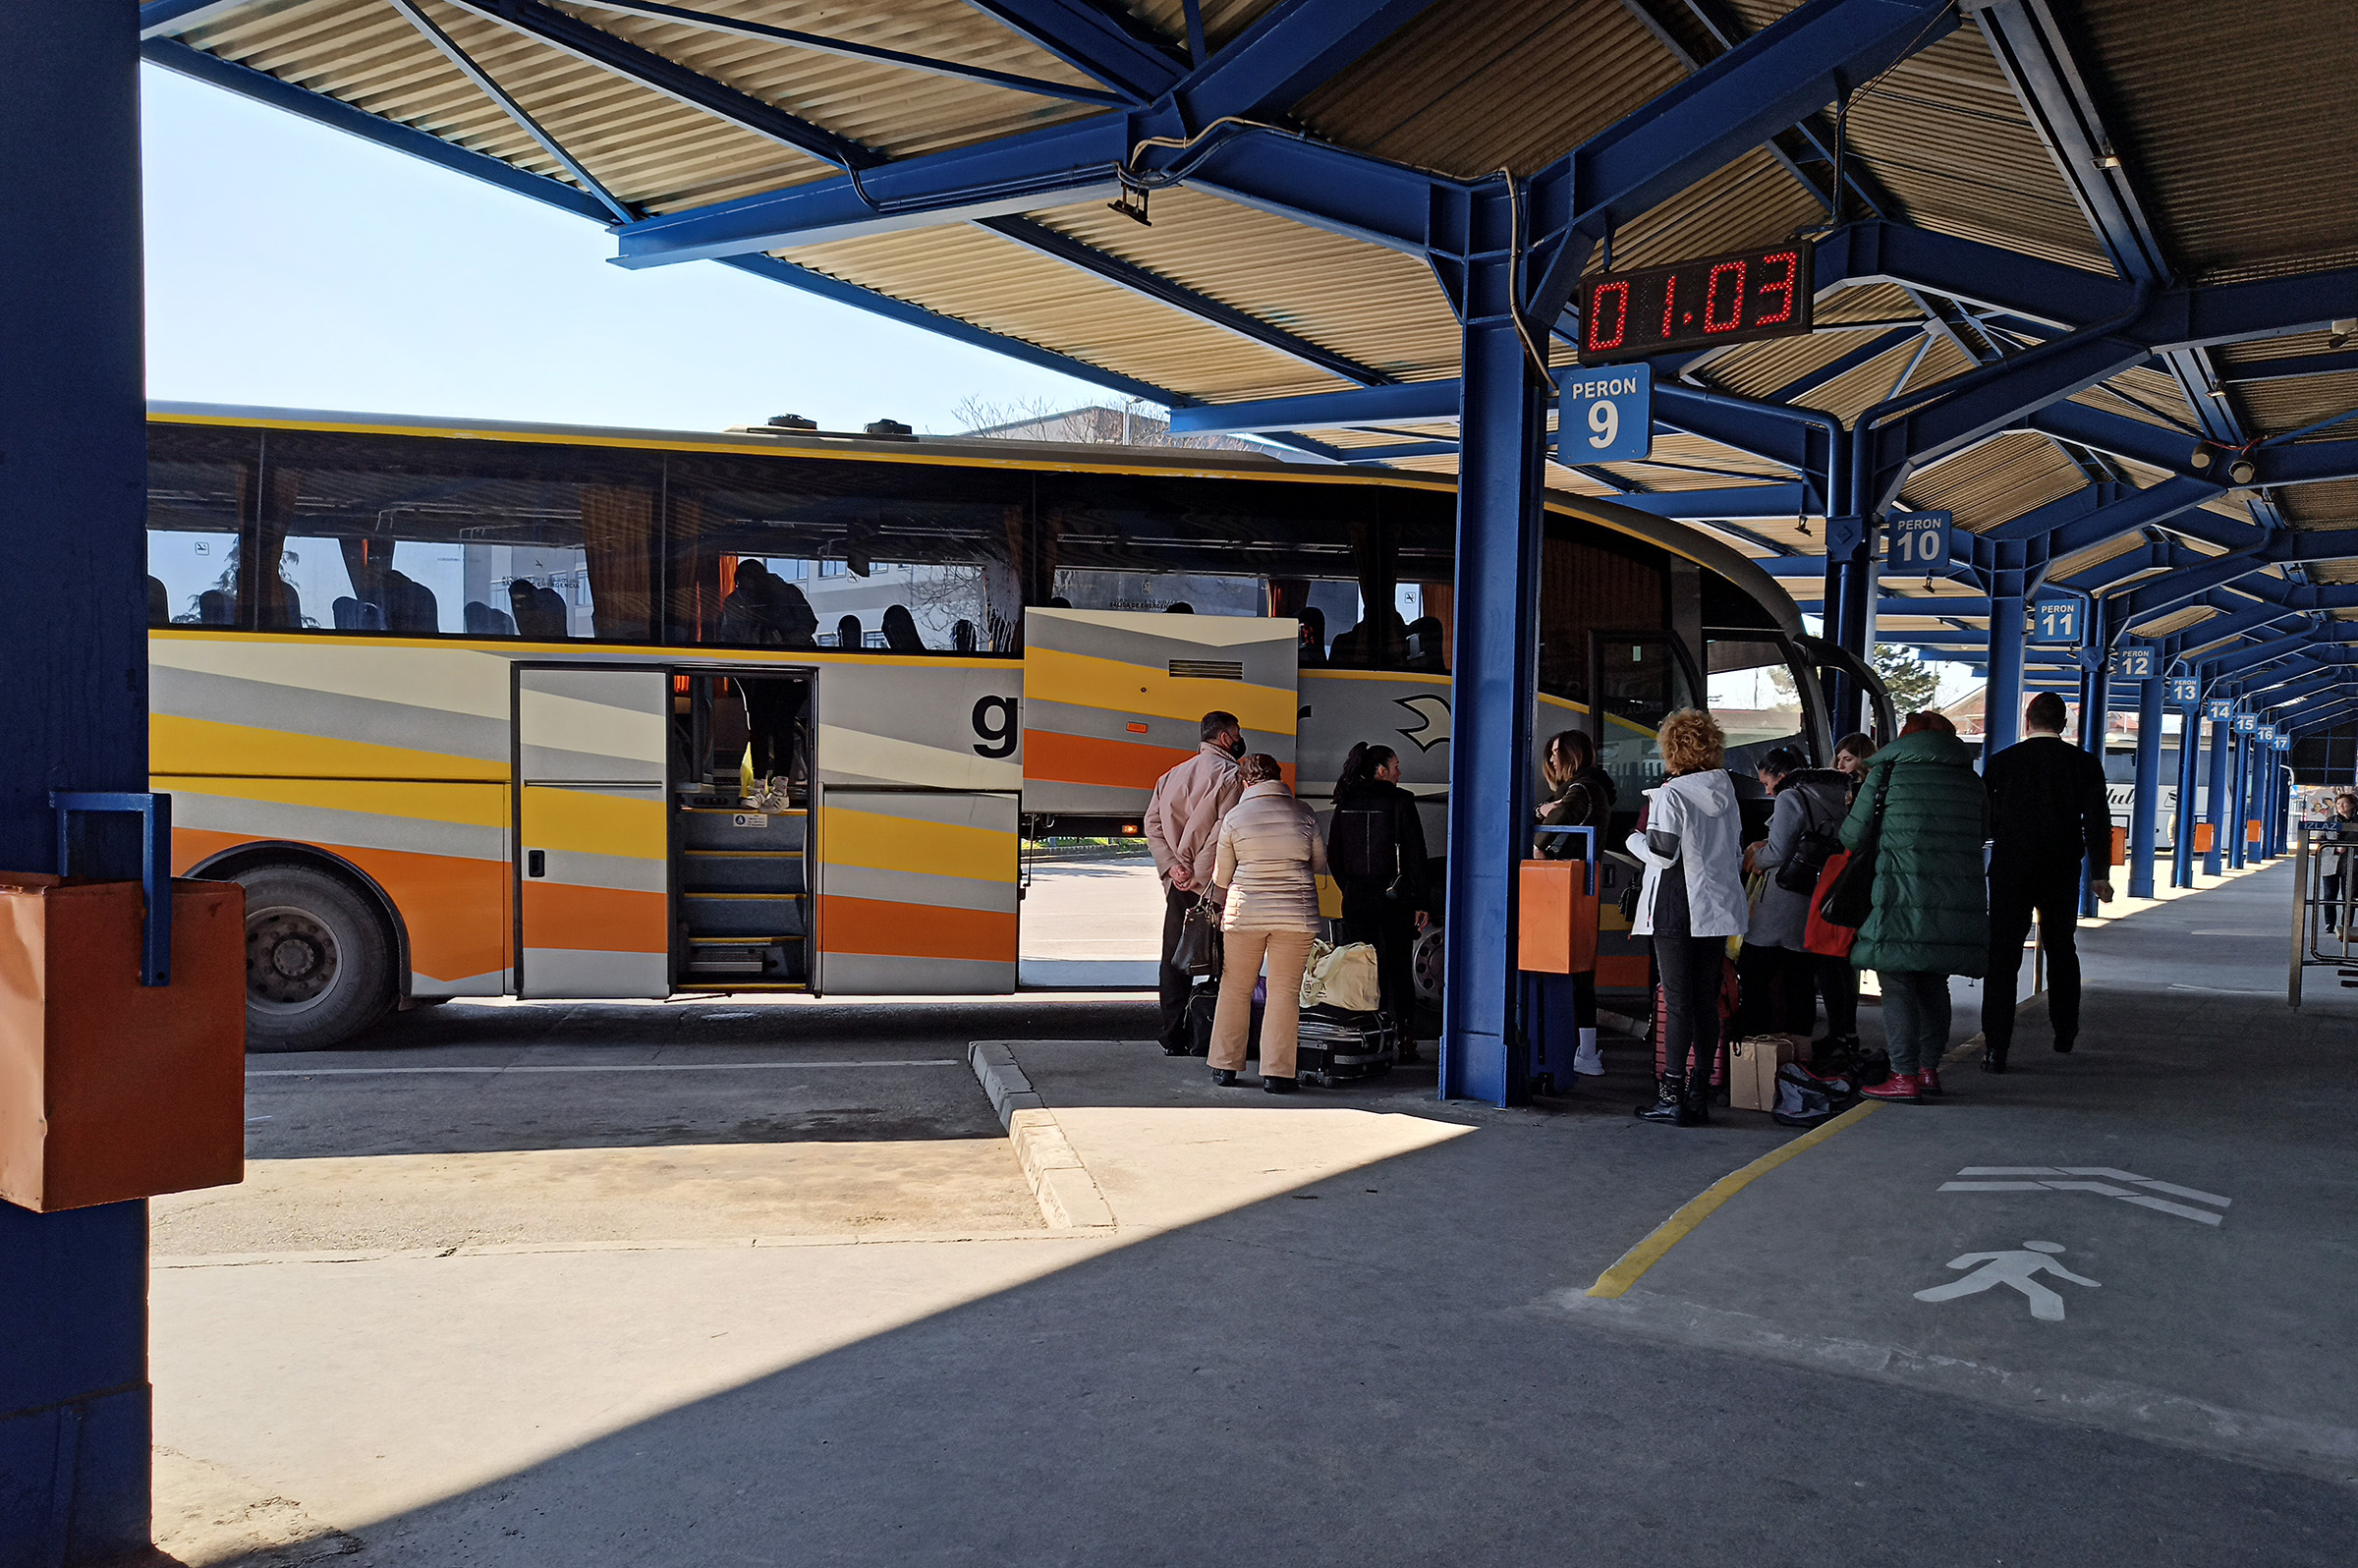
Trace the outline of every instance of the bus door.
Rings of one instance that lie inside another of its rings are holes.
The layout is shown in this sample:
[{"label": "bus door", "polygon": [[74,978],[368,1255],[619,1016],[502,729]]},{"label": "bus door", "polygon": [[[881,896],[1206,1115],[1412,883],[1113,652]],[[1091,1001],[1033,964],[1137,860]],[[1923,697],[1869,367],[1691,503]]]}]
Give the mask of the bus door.
[{"label": "bus door", "polygon": [[813,987],[830,994],[973,994],[1012,992],[1018,980],[1019,814],[1023,777],[1021,715],[1026,704],[1024,668],[1011,659],[879,652],[824,661],[816,674],[815,829],[816,947]]},{"label": "bus door", "polygon": [[1295,619],[1034,608],[1026,610],[1025,699],[1023,715],[1024,810],[1034,815],[1139,818],[1157,776],[1197,753],[1203,714],[1219,709],[1238,715],[1249,751],[1275,756],[1291,784],[1296,760],[1298,624]]},{"label": "bus door", "polygon": [[518,666],[515,695],[518,800],[517,837],[519,995],[530,998],[618,997],[660,998],[670,993],[669,840],[666,796],[672,679],[662,668]]}]

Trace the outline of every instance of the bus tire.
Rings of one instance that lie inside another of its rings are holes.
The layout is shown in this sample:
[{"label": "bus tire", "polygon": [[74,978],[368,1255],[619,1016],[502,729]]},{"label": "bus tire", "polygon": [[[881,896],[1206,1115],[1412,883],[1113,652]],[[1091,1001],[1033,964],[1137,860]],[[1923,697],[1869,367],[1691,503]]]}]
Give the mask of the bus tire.
[{"label": "bus tire", "polygon": [[1418,934],[1412,948],[1411,964],[1416,997],[1420,1004],[1437,1009],[1441,1005],[1443,984],[1444,926],[1436,923],[1429,925]]},{"label": "bus tire", "polygon": [[339,1044],[382,1018],[395,1003],[391,938],[380,916],[364,894],[330,872],[310,866],[266,863],[239,870],[234,877],[247,891],[248,1047],[253,1053],[321,1050]]}]

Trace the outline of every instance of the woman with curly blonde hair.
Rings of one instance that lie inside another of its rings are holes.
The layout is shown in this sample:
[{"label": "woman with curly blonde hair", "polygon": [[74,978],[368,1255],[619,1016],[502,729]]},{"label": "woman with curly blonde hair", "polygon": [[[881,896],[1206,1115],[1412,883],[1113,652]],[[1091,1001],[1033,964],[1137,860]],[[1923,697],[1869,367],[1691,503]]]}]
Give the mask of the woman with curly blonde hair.
[{"label": "woman with curly blonde hair", "polygon": [[1629,836],[1627,847],[1646,867],[1633,934],[1651,937],[1664,996],[1666,1053],[1656,1098],[1636,1111],[1643,1118],[1684,1127],[1708,1122],[1710,1079],[1719,1042],[1718,997],[1727,937],[1745,932],[1750,915],[1742,878],[1741,814],[1724,760],[1724,735],[1709,713],[1688,707],[1669,714],[1658,729],[1658,746],[1668,777],[1650,796],[1646,828]]}]

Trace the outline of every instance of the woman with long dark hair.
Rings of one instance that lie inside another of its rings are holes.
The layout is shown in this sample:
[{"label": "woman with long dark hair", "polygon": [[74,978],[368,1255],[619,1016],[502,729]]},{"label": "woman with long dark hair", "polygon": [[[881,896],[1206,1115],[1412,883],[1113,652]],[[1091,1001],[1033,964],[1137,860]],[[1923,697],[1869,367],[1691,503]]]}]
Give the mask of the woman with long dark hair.
[{"label": "woman with long dark hair", "polygon": [[1341,893],[1343,939],[1370,943],[1376,950],[1380,998],[1400,1032],[1403,1060],[1415,1060],[1416,1024],[1413,950],[1417,931],[1430,922],[1431,902],[1427,848],[1415,796],[1399,784],[1401,765],[1396,753],[1387,746],[1359,743],[1351,749],[1335,787],[1327,842],[1327,861]]},{"label": "woman with long dark hair", "polygon": [[[1599,852],[1605,848],[1602,835],[1609,824],[1617,790],[1610,776],[1599,766],[1594,741],[1586,731],[1566,730],[1550,738],[1541,758],[1544,796],[1537,808],[1540,828],[1586,827],[1596,829]],[[1599,1048],[1595,974],[1593,970],[1572,975],[1544,977],[1546,1015],[1552,1027],[1568,1001],[1571,1026],[1578,1032],[1572,1071],[1594,1077],[1604,1072]],[[1584,847],[1579,834],[1542,831],[1535,834],[1534,856],[1541,859],[1580,858]]]}]

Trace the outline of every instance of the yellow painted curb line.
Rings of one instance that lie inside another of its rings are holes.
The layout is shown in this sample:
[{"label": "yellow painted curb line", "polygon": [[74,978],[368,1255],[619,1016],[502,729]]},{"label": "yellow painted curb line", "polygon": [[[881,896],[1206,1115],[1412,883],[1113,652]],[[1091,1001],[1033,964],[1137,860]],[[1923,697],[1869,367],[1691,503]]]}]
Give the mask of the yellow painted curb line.
[{"label": "yellow painted curb line", "polygon": [[1674,1246],[1726,1202],[1758,1178],[1856,1123],[1881,1106],[1879,1101],[1866,1100],[1839,1116],[1727,1175],[1687,1204],[1605,1270],[1586,1294],[1598,1298],[1619,1298]]}]

